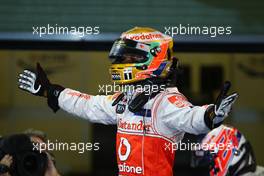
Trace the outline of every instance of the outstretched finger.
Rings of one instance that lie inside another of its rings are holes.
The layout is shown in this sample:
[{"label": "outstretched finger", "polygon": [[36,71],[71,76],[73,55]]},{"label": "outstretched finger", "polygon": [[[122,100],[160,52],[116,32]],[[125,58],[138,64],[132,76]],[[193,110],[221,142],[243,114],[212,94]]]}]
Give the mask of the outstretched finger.
[{"label": "outstretched finger", "polygon": [[234,93],[230,95],[224,99],[222,106],[223,107],[231,106],[236,100],[238,98],[238,94],[236,93]]},{"label": "outstretched finger", "polygon": [[30,76],[28,76],[24,74],[19,74],[19,79],[24,79],[30,81],[32,83],[36,82],[35,81],[35,79]]},{"label": "outstretched finger", "polygon": [[30,86],[29,86],[25,84],[22,83],[18,85],[19,88],[26,91],[30,91],[31,90]]},{"label": "outstretched finger", "polygon": [[36,79],[36,74],[28,70],[24,70],[24,74],[25,73],[29,75],[34,79]]},{"label": "outstretched finger", "polygon": [[32,86],[32,82],[28,81],[24,79],[19,79],[19,81],[18,79],[19,83],[26,84],[24,85]]},{"label": "outstretched finger", "polygon": [[234,92],[236,93],[234,93],[230,95],[226,98],[228,101],[235,101],[238,97],[238,93]]}]

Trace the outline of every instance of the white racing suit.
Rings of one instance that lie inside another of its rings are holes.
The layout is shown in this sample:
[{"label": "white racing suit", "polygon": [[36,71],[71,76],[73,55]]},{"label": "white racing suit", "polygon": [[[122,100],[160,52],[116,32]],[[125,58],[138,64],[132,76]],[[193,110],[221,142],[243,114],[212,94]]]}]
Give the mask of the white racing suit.
[{"label": "white racing suit", "polygon": [[[153,176],[172,176],[175,151],[173,146],[183,138],[185,132],[196,134],[207,133],[210,129],[205,125],[204,116],[207,106],[193,106],[176,88],[168,88],[158,94],[144,105],[142,112],[133,113],[128,110],[127,102],[131,99],[129,95],[116,105],[112,106],[113,101],[117,98],[118,94],[107,96],[99,95],[95,96],[84,94],[74,90],[68,89],[63,90],[60,95],[58,100],[60,108],[76,116],[89,120],[90,122],[106,124],[116,124],[118,128],[116,138],[116,149],[119,172],[119,175],[132,176],[138,175]],[[132,95],[132,100],[135,95]]]}]

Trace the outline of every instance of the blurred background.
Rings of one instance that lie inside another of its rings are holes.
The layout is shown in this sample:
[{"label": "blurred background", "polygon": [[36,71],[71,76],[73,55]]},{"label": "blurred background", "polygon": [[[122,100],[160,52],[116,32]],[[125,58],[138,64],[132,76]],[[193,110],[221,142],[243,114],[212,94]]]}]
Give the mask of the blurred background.
[{"label": "blurred background", "polygon": [[[153,27],[165,33],[165,27],[182,25],[199,26],[232,26],[232,35],[221,35],[213,38],[208,35],[174,35],[174,55],[179,58],[183,72],[180,78],[179,89],[195,104],[201,105],[214,102],[220,87],[225,80],[230,80],[232,84],[232,91],[236,91],[241,95],[233,108],[233,112],[226,122],[238,128],[252,144],[259,165],[264,165],[263,139],[264,135],[264,106],[263,102],[264,72],[264,0],[240,1],[193,0],[179,1],[170,0],[162,1],[129,1],[125,2],[121,0],[111,1],[101,0],[93,1],[77,0],[73,1],[31,0],[1,0],[0,13],[0,135],[5,135],[22,132],[29,128],[45,131],[51,141],[76,142],[100,142],[100,151],[87,151],[83,154],[71,151],[59,151],[55,152],[58,169],[63,175],[115,175],[117,171],[115,160],[115,135],[116,127],[95,124],[76,118],[61,111],[55,114],[46,106],[46,100],[23,92],[17,88],[17,76],[24,69],[34,69],[36,62],[40,62],[47,72],[52,82],[59,84],[91,94],[98,94],[99,85],[110,84],[108,53],[114,40],[118,38],[121,33],[135,26],[144,26]],[[84,26],[99,27],[99,34],[81,36],[77,34],[58,34],[41,36],[33,34],[33,27],[47,26],[48,24],[53,26],[76,27]],[[189,153],[183,152],[176,157],[175,171],[183,173],[189,166]]]}]

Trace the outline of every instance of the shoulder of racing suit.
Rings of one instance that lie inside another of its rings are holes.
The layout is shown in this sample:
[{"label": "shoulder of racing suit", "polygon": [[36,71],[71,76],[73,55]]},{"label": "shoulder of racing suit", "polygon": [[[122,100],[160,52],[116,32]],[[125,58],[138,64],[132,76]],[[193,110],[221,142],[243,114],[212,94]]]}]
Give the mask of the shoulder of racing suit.
[{"label": "shoulder of racing suit", "polygon": [[185,132],[194,134],[198,134],[205,133],[209,131],[209,129],[204,122],[204,114],[206,110],[207,106],[196,106],[192,105],[184,95],[180,93],[177,87],[172,87],[166,89],[162,92],[157,95],[153,104],[153,109],[152,107],[153,114],[154,128],[158,130],[156,132],[160,134],[169,136],[174,139],[177,136],[176,142],[182,139]]},{"label": "shoulder of racing suit", "polygon": [[[184,134],[185,133],[176,129],[170,128],[167,124],[165,118],[166,118],[167,106],[166,103],[167,99],[170,97],[175,97],[184,96],[179,92],[177,87],[169,87],[171,88],[167,88],[163,91],[156,95],[153,99],[153,105],[151,110],[152,112],[152,120],[153,128],[154,132],[162,136],[166,136],[168,138],[173,142],[178,142],[183,138]],[[165,104],[164,105],[164,101],[166,102]]]}]

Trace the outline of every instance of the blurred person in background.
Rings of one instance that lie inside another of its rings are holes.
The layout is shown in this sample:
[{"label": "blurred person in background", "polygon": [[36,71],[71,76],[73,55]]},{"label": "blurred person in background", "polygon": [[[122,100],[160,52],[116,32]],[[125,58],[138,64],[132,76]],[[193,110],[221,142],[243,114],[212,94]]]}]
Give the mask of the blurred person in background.
[{"label": "blurred person in background", "polygon": [[29,136],[32,142],[41,143],[47,143],[47,139],[48,141],[46,133],[43,133],[45,132],[39,130],[35,130],[31,128],[26,130],[23,132],[23,133]]},{"label": "blurred person in background", "polygon": [[[28,176],[33,175],[31,176],[36,176],[36,170],[30,170],[29,168],[34,167],[38,168],[43,167],[44,171],[43,174],[37,174],[37,176],[60,176],[55,166],[55,160],[53,155],[49,151],[45,151],[44,156],[38,152],[40,151],[35,151],[36,153],[34,154],[30,151],[34,151],[32,143],[39,143],[39,144],[47,142],[47,137],[45,133],[37,130],[30,129],[21,134],[17,134],[5,137],[2,138],[1,146],[0,151],[4,153],[8,153],[3,156],[0,161],[0,176],[11,176],[14,174],[18,176],[25,176],[22,173],[26,171]],[[34,165],[29,165],[28,164],[32,162],[27,159],[27,156],[34,157],[34,162],[42,162],[37,158],[41,155],[43,156],[43,163],[31,163]],[[30,162],[26,164],[24,160],[27,160]],[[21,168],[26,167],[27,164],[28,165],[27,169],[23,169]],[[11,156],[11,152],[14,156],[16,157]],[[23,164],[20,163],[23,159]],[[28,154],[23,155],[27,152]],[[21,171],[21,169],[24,170],[25,171]],[[19,151],[23,151],[22,153]]]},{"label": "blurred person in background", "polygon": [[[3,155],[5,156],[1,159],[0,160],[0,176],[10,176],[9,171],[10,165],[12,164],[12,160],[13,160],[12,156],[11,156],[7,154],[8,155]],[[2,139],[2,136],[0,136],[0,143]]]},{"label": "blurred person in background", "polygon": [[11,165],[13,161],[13,157],[7,154],[7,155],[4,156],[0,161],[0,176],[10,176],[9,171]]},{"label": "blurred person in background", "polygon": [[200,143],[200,146],[192,152],[191,166],[195,168],[205,168],[208,172],[210,176],[222,176],[226,175],[239,176],[259,176],[264,175],[263,167],[257,166],[255,155],[252,147],[250,143],[240,131],[234,127],[225,125],[222,125],[217,128],[211,131],[207,134],[199,136],[198,142]]},{"label": "blurred person in background", "polygon": [[111,124],[117,124],[116,151],[119,171],[119,175],[138,175],[157,176],[164,175],[169,176],[174,174],[172,170],[174,161],[175,151],[169,148],[175,143],[181,141],[185,133],[198,134],[206,133],[212,129],[221,125],[230,112],[232,105],[238,97],[237,93],[227,96],[222,97],[219,102],[219,107],[214,104],[201,106],[195,106],[190,103],[184,95],[179,92],[175,84],[178,60],[172,57],[173,39],[169,36],[163,34],[155,29],[142,27],[136,27],[123,33],[120,38],[115,41],[110,52],[109,57],[112,64],[110,70],[113,82],[121,87],[127,86],[124,90],[113,95],[109,96],[98,95],[94,96],[86,94],[58,85],[51,83],[41,66],[37,64],[36,71],[25,70],[19,76],[18,82],[20,88],[34,95],[45,97],[47,98],[48,106],[55,112],[61,108],[66,111],[94,123]]},{"label": "blurred person in background", "polygon": [[[28,135],[33,143],[37,143],[41,144],[45,143],[46,144],[48,140],[47,136],[43,131],[31,129],[27,129],[24,133],[24,134]],[[48,161],[47,168],[46,172],[44,176],[60,176],[60,175],[57,170],[56,165],[56,163],[54,155],[49,151],[45,151],[46,155],[47,153]]]}]

